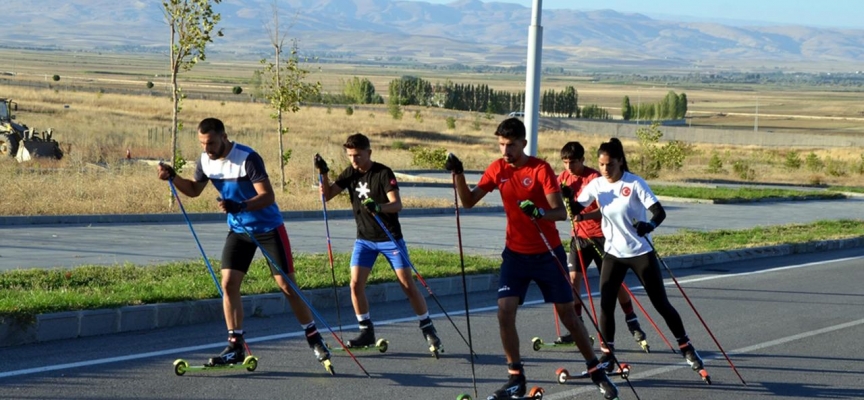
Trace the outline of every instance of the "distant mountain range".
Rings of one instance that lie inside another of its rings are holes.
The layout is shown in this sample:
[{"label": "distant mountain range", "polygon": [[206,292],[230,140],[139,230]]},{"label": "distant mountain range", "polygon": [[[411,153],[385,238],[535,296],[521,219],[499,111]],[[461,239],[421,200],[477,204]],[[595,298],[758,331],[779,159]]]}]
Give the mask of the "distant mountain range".
[{"label": "distant mountain range", "polygon": [[[279,0],[283,26],[291,25],[289,36],[299,38],[301,49],[313,53],[355,59],[408,59],[437,64],[479,64],[509,66],[524,64],[531,9],[516,4],[460,0],[444,5],[419,2],[384,0]],[[624,13],[609,10],[581,11],[556,9],[543,11],[544,65],[569,64],[638,66],[643,65],[682,67],[704,63],[734,64],[739,61],[771,66],[793,63],[809,63],[853,65],[864,61],[864,31],[793,26],[770,26],[736,27],[714,23],[675,22],[653,19],[640,14]],[[7,22],[0,32],[0,47],[158,51],[165,52],[168,35],[160,0],[31,0],[3,2],[2,11]],[[270,52],[269,39],[264,27],[272,17],[272,0],[224,0],[214,8],[223,16],[219,26],[226,34],[212,45],[213,51],[259,56]]]}]

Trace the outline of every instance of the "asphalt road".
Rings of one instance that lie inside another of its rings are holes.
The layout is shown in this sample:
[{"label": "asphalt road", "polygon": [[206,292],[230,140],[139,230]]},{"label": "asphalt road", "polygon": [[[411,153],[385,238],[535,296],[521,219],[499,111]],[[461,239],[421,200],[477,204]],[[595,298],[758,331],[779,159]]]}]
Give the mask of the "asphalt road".
[{"label": "asphalt road", "polygon": [[[340,354],[333,357],[338,376],[329,376],[315,361],[295,321],[290,316],[248,319],[247,328],[251,348],[261,359],[256,373],[241,370],[173,375],[172,361],[180,357],[198,364],[224,347],[224,326],[216,323],[30,345],[0,349],[0,397],[12,399],[286,399],[309,398],[370,399],[389,398],[454,399],[459,393],[472,392],[472,375],[467,348],[447,319],[438,314],[433,317],[447,349],[441,360],[434,360],[426,351],[417,323],[403,303],[372,306],[378,335],[391,341],[388,353],[362,352],[357,357],[373,378],[366,378],[349,357]],[[859,375],[864,366],[863,320],[861,314],[864,298],[859,284],[864,278],[861,250],[777,258],[675,271],[680,282],[749,385],[743,386],[673,285],[666,289],[683,318],[691,338],[705,359],[714,384],[706,386],[678,355],[672,354],[642,317],[653,351],[646,355],[621,332],[617,339],[620,357],[634,367],[630,380],[641,399],[764,399],[864,398],[864,384]],[[539,304],[537,293],[532,292],[517,318],[529,384],[546,388],[546,399],[601,399],[599,394],[586,380],[557,385],[553,372],[561,366],[579,372],[585,366],[573,350],[531,351],[530,338],[537,335],[551,341],[556,336],[550,306]],[[481,399],[505,382],[506,373],[497,331],[493,293],[470,295],[473,345],[479,356],[475,366],[476,382]],[[467,334],[462,296],[440,299],[461,331]],[[616,378],[623,399],[636,399],[627,384]],[[353,335],[356,325],[345,320],[346,337]],[[324,310],[324,317],[335,324],[334,310]],[[342,315],[350,315],[348,308],[343,306]],[[440,310],[430,300],[431,311]],[[644,302],[644,293],[634,290]],[[636,290],[639,282],[628,282]]]},{"label": "asphalt road", "polygon": [[[72,266],[87,264],[107,265],[127,262],[145,264],[200,258],[200,253],[185,223],[104,224],[31,225],[3,226],[0,230],[0,270],[37,267]],[[655,234],[662,235],[685,229],[701,230],[738,229],[792,223],[803,223],[827,219],[859,219],[864,213],[864,198],[854,198],[846,200],[761,203],[723,205],[664,202],[668,217]],[[455,216],[449,212],[445,214],[400,217],[405,238],[409,246],[455,251],[457,247]],[[466,252],[478,254],[500,254],[504,243],[505,218],[503,212],[465,214],[461,216],[463,247]],[[286,220],[293,251],[308,253],[324,253],[327,247],[323,218]],[[208,258],[220,258],[227,227],[224,222],[200,222],[193,225]],[[330,229],[333,248],[337,252],[349,252],[357,235],[353,219],[330,219]],[[452,189],[402,186],[404,196],[435,196],[452,199]],[[496,191],[486,196],[490,204],[500,203],[500,195]],[[567,224],[562,222],[558,228],[564,238],[569,232]]]}]

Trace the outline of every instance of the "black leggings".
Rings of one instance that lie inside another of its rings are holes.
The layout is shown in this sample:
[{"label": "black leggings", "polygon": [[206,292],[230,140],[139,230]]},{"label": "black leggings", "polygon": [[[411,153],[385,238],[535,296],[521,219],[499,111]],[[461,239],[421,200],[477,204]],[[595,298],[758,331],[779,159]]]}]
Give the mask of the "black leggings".
[{"label": "black leggings", "polygon": [[628,269],[632,269],[639,279],[653,306],[664,319],[668,327],[676,338],[683,338],[686,334],[680,315],[670,303],[667,297],[658,261],[654,252],[630,258],[620,258],[607,254],[603,259],[603,265],[600,278],[601,298],[601,314],[599,324],[603,338],[609,343],[614,343],[615,331],[614,313],[617,301],[617,296]]}]

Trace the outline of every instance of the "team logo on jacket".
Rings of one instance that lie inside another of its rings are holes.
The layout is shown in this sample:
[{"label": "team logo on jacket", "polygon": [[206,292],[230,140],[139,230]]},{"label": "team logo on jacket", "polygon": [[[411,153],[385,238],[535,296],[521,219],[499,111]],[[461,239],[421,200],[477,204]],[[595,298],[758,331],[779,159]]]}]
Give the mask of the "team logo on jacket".
[{"label": "team logo on jacket", "polygon": [[630,188],[625,186],[626,187],[623,187],[621,192],[622,196],[627,197],[631,194],[631,190]]},{"label": "team logo on jacket", "polygon": [[527,187],[531,185],[533,182],[531,178],[529,177],[524,177],[522,181],[523,186]]},{"label": "team logo on jacket", "polygon": [[390,182],[389,182],[391,186],[396,187],[397,187],[397,182],[395,178],[391,178]]}]

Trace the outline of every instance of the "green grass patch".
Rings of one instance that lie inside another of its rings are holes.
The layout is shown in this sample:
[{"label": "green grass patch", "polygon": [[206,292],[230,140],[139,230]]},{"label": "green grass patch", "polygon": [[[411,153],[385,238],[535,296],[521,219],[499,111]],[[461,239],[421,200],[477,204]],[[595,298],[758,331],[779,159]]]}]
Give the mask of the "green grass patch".
[{"label": "green grass patch", "polygon": [[848,186],[831,186],[827,189],[829,190],[839,192],[861,193],[864,193],[864,187]]},{"label": "green grass patch", "polygon": [[[218,298],[218,293],[203,261],[191,261],[148,266],[131,265],[103,266],[84,266],[71,268],[11,270],[0,273],[0,320],[10,317],[23,322],[32,321],[35,314],[75,310],[112,308],[124,306]],[[761,227],[743,230],[693,231],[680,231],[674,235],[655,236],[655,245],[662,256],[700,253],[772,245],[789,244],[864,236],[864,220],[839,220],[792,225]],[[414,248],[410,252],[412,260],[424,278],[458,276],[461,270],[458,253]],[[327,288],[333,287],[327,254],[295,254],[295,265],[299,284],[302,289]],[[253,264],[243,286],[243,295],[279,292],[263,260],[257,260]],[[500,257],[489,256],[465,255],[466,274],[498,273]],[[349,269],[350,253],[336,253],[334,261],[337,286],[347,286],[350,278]],[[380,260],[369,279],[370,284],[395,281],[394,275],[385,260]],[[219,262],[213,261],[214,268],[219,268]]]},{"label": "green grass patch", "polygon": [[652,191],[659,196],[713,200],[718,201],[737,201],[741,202],[777,199],[805,200],[820,199],[841,199],[846,197],[842,193],[810,190],[806,191],[785,189],[741,188],[720,188],[658,185],[652,187]]}]

